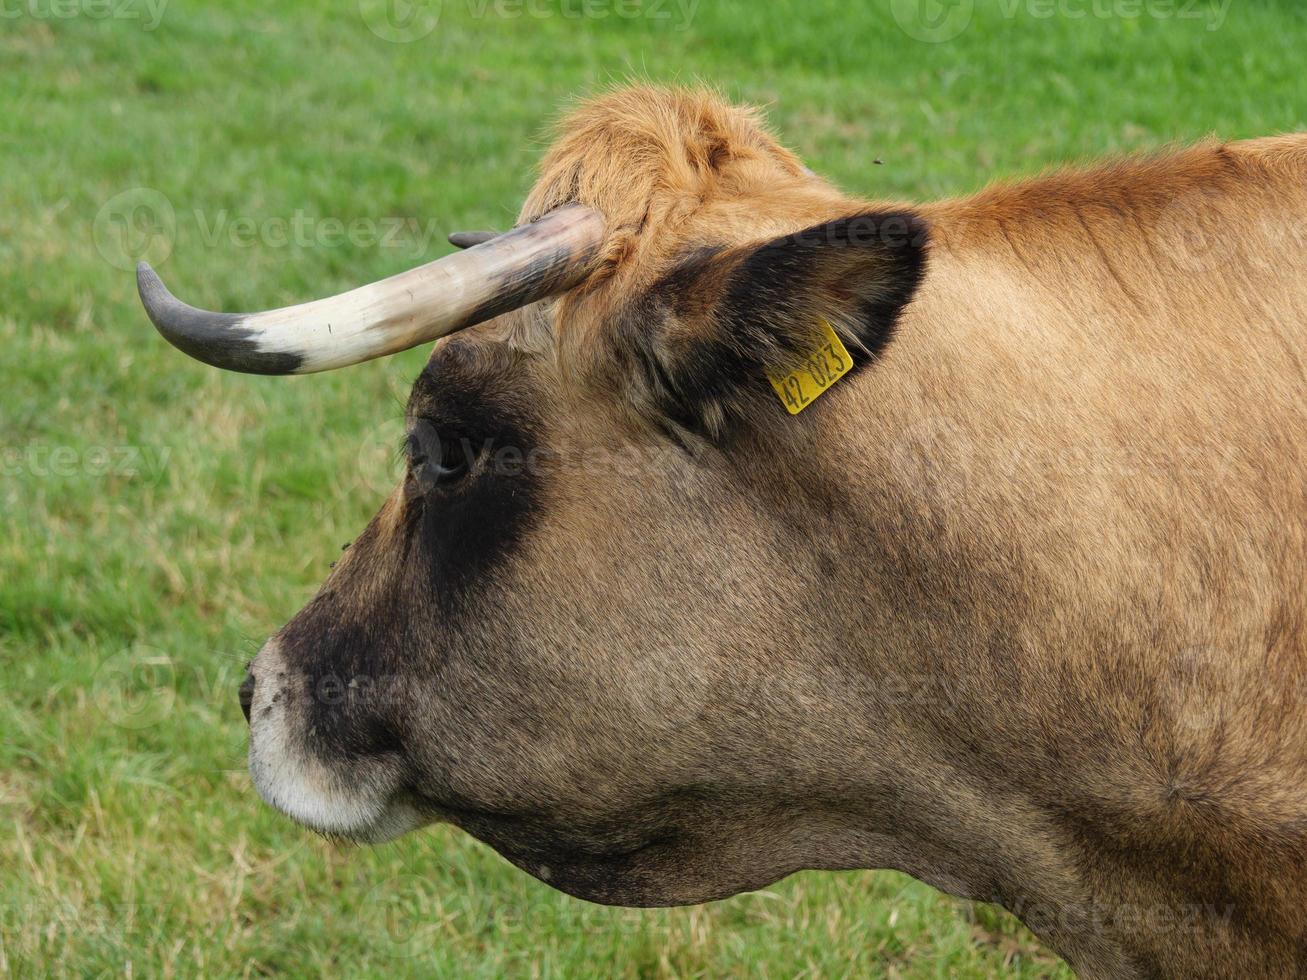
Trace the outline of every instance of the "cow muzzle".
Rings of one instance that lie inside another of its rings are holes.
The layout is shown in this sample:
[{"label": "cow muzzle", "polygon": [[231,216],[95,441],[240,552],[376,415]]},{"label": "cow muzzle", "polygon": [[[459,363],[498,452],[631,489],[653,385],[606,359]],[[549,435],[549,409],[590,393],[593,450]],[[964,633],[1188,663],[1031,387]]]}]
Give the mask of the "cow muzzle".
[{"label": "cow muzzle", "polygon": [[316,734],[309,699],[314,696],[302,673],[289,664],[276,639],[269,641],[254,660],[239,693],[250,727],[249,769],[253,783],[265,802],[307,827],[321,833],[367,843],[379,843],[399,837],[431,821],[416,806],[414,797],[408,792],[405,760],[392,752],[346,757]]}]

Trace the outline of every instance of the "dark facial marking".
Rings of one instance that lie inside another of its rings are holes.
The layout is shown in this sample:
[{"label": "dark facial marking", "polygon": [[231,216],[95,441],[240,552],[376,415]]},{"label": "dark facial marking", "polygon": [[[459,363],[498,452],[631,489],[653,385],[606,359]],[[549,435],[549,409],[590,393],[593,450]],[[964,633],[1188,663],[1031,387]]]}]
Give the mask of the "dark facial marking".
[{"label": "dark facial marking", "polygon": [[306,749],[327,760],[402,752],[415,683],[440,671],[441,662],[429,660],[434,638],[460,632],[459,617],[485,614],[471,602],[500,563],[513,553],[532,524],[540,483],[529,372],[522,370],[520,356],[491,345],[450,344],[426,368],[414,386],[409,405],[409,471],[401,510],[394,520],[375,519],[350,547],[348,558],[319,593],[278,635],[286,660],[296,668],[282,684],[292,702],[306,705]]},{"label": "dark facial marking", "polygon": [[512,355],[469,349],[466,354],[451,346],[418,378],[410,404],[410,426],[418,460],[410,457],[408,566],[412,575],[425,568],[436,600],[449,613],[478,582],[512,551],[529,528],[538,500],[544,459],[537,443],[538,420],[532,417],[522,372],[511,372]]},{"label": "dark facial marking", "polygon": [[395,636],[397,607],[374,610],[372,616],[357,617],[342,614],[338,596],[330,590],[317,596],[282,633],[281,644],[305,659],[305,672],[298,678],[304,690],[289,692],[294,701],[306,705],[305,749],[326,760],[401,753],[404,742],[403,724],[405,686],[402,682],[403,648],[395,642],[404,636],[404,629]]}]

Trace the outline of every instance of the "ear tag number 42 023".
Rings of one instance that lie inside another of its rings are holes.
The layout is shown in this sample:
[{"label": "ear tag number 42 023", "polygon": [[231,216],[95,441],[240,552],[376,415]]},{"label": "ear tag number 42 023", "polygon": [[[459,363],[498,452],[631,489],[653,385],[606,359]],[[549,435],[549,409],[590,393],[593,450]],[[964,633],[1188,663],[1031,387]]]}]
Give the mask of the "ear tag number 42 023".
[{"label": "ear tag number 42 023", "polygon": [[769,381],[789,413],[796,416],[852,369],[853,363],[849,353],[829,322],[824,318],[818,318],[820,330],[816,347],[803,361],[786,375],[769,375]]}]

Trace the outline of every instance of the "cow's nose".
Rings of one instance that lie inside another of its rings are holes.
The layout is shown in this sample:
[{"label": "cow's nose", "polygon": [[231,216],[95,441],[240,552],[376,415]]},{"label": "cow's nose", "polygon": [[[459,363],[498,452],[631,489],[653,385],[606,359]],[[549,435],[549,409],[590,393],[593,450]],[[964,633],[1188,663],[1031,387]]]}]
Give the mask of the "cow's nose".
[{"label": "cow's nose", "polygon": [[250,664],[246,664],[246,676],[239,689],[239,699],[242,711],[248,724],[251,716],[251,707],[255,685],[255,678],[250,668]]}]

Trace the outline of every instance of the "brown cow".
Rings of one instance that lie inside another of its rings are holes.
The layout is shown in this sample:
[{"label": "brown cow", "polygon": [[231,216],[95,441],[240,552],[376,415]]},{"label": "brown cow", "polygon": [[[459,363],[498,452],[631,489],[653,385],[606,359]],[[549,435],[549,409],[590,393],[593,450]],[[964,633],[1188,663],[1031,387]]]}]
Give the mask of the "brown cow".
[{"label": "brown cow", "polygon": [[226,318],[180,305],[145,268],[141,292],[158,327],[184,350],[221,367],[277,373],[335,367],[445,335],[411,391],[407,475],[314,598],[260,653],[244,688],[254,783],[272,805],[322,832],[377,841],[441,820],[458,824],[534,876],[590,901],[643,906],[701,902],[764,886],[799,869],[898,868],[955,894],[1003,903],[1088,977],[1289,975],[1307,970],[1307,588],[1307,136],[1215,145],[991,188],[973,197],[920,206],[852,199],[808,171],[751,114],[701,92],[636,88],[589,102],[567,120],[521,215],[526,227],[392,280],[291,310]]}]

